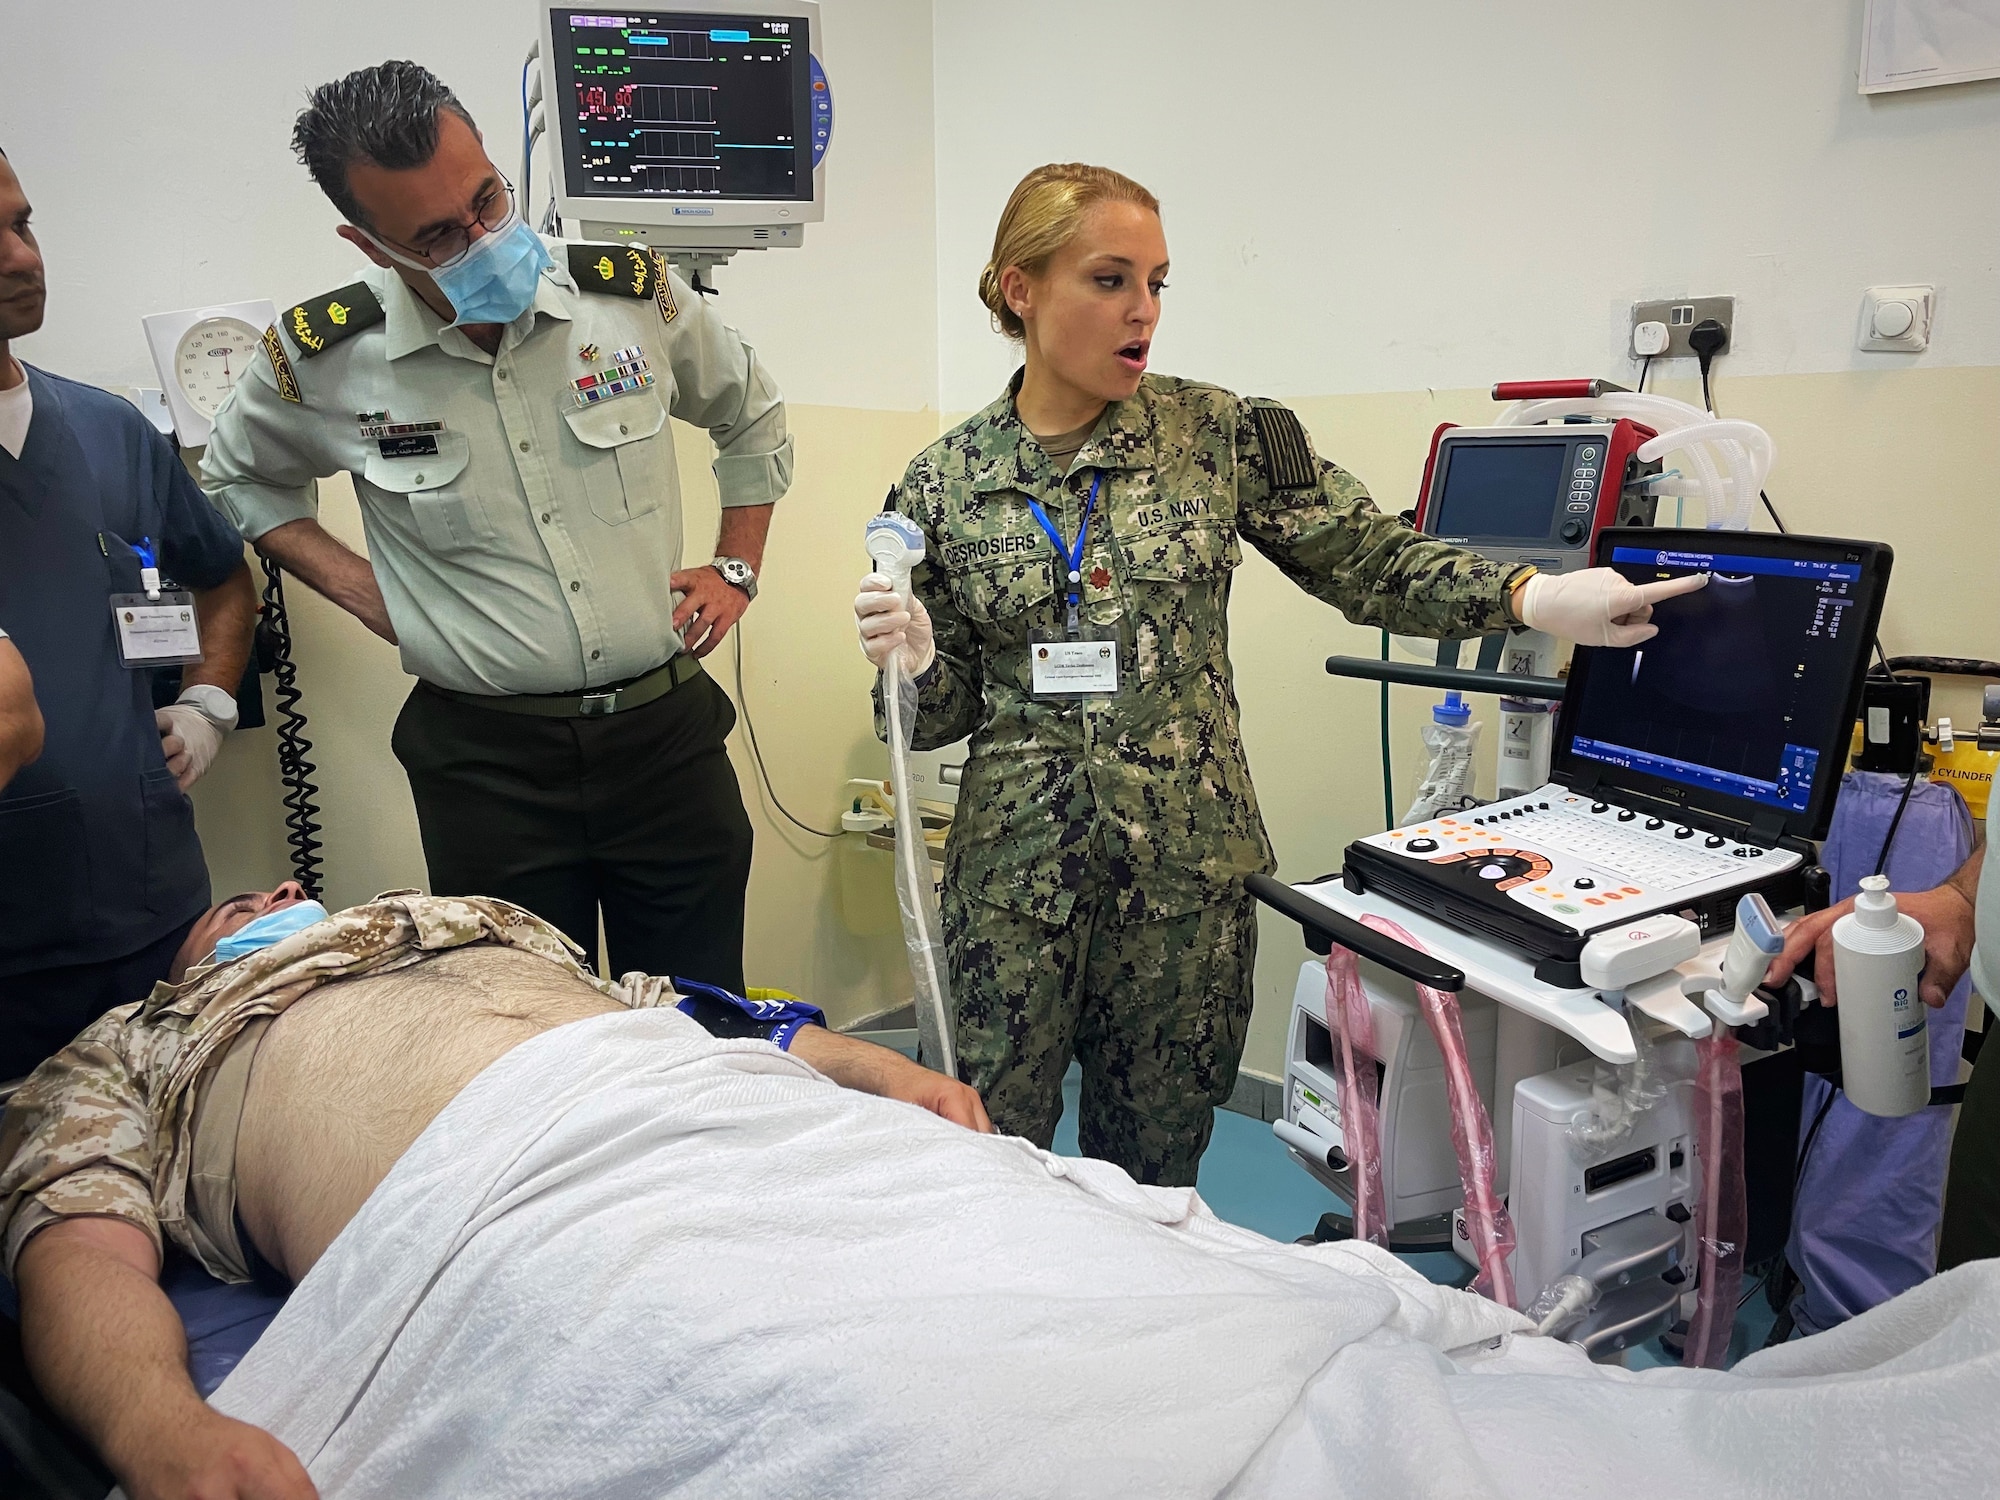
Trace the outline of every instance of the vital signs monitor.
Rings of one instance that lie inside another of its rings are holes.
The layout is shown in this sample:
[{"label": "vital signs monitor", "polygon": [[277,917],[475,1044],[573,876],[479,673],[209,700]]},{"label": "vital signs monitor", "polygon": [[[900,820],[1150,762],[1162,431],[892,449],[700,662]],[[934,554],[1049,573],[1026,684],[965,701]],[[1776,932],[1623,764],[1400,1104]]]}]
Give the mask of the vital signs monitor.
[{"label": "vital signs monitor", "polygon": [[663,249],[732,250],[802,244],[804,224],[824,217],[824,157],[833,128],[831,92],[814,51],[820,35],[820,7],[809,0],[713,0],[697,9],[599,9],[545,4],[540,39],[544,99],[556,171],[556,208],[591,240],[635,240]]}]

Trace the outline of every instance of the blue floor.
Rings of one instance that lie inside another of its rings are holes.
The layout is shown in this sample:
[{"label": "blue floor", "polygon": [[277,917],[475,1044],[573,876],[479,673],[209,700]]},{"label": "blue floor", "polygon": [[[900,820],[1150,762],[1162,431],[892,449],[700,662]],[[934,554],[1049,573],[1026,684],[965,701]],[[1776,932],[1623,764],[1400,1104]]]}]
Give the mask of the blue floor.
[{"label": "blue floor", "polygon": [[[1198,1171],[1197,1190],[1218,1217],[1282,1242],[1311,1234],[1323,1212],[1347,1210],[1344,1202],[1297,1166],[1266,1124],[1227,1110],[1216,1110],[1214,1132]],[[1739,1312],[1732,1342],[1730,1363],[1761,1345],[1775,1318],[1758,1286]],[[1449,1251],[1402,1255],[1402,1259],[1432,1282],[1464,1287],[1471,1280],[1472,1268]],[[1059,1155],[1079,1154],[1076,1115],[1081,1070],[1073,1063],[1064,1081],[1064,1110],[1052,1147]],[[1630,1351],[1628,1362],[1633,1369],[1678,1363],[1654,1342]],[[1754,1291],[1746,1279],[1745,1292]]]}]

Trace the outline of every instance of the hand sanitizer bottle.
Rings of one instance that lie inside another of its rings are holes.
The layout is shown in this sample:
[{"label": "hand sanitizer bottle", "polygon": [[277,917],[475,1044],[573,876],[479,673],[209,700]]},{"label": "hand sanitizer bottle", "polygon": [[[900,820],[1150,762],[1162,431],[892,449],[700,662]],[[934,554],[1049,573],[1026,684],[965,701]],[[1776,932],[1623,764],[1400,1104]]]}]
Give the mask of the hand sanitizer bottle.
[{"label": "hand sanitizer bottle", "polygon": [[1931,1088],[1926,1009],[1919,997],[1919,977],[1924,961],[1924,930],[1914,918],[1899,912],[1885,876],[1865,876],[1853,911],[1836,922],[1833,929],[1843,1088],[1856,1107],[1875,1116],[1898,1117],[1913,1114],[1927,1105]]}]

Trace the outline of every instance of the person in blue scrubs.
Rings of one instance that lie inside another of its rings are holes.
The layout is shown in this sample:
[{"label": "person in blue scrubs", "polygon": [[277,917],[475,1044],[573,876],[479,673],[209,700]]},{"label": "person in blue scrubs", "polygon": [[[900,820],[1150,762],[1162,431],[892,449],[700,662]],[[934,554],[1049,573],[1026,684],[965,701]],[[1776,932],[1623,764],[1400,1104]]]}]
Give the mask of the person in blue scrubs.
[{"label": "person in blue scrubs", "polygon": [[[167,971],[184,934],[211,902],[208,877],[187,793],[235,721],[234,692],[242,678],[255,625],[256,597],[237,531],[212,508],[170,447],[129,402],[18,362],[10,343],[42,326],[45,274],[20,182],[0,152],[0,625],[30,672],[43,730],[42,752],[0,787],[0,1081],[24,1075],[107,1009],[142,998]],[[203,659],[184,668],[180,701],[156,711],[150,669],[122,665],[113,624],[112,595],[142,593],[142,552],[155,558],[161,584],[193,591]]]}]

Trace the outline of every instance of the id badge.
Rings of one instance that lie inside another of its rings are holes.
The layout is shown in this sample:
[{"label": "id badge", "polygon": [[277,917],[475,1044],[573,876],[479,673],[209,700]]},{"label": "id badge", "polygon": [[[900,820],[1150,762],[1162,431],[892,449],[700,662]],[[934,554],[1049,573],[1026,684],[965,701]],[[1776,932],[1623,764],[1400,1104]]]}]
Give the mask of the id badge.
[{"label": "id badge", "polygon": [[1108,695],[1118,692],[1118,645],[1115,639],[1062,638],[1031,641],[1032,683],[1035,695],[1050,697]]},{"label": "id badge", "polygon": [[155,599],[143,593],[112,595],[110,601],[121,665],[134,669],[200,662],[202,655],[194,598],[187,590],[162,590]]}]

